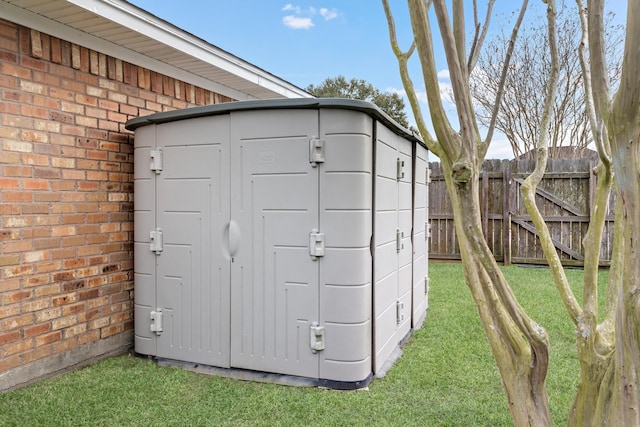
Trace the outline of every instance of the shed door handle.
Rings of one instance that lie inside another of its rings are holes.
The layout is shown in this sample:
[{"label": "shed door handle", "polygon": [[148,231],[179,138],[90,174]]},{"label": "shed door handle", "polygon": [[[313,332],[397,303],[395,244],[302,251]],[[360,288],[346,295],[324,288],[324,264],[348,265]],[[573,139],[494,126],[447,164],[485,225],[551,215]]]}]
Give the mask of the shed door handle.
[{"label": "shed door handle", "polygon": [[230,220],[228,228],[228,243],[229,253],[232,258],[237,254],[240,245],[241,239],[241,231],[239,225],[234,220]]}]

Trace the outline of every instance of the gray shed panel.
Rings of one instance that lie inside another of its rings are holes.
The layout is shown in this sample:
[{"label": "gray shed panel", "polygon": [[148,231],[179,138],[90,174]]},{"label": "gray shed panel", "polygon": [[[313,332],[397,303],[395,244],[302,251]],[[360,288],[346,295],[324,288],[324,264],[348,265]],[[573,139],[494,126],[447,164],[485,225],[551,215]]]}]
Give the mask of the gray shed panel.
[{"label": "gray shed panel", "polygon": [[420,326],[426,313],[426,231],[427,151],[423,144],[373,105],[359,100],[298,100],[246,101],[156,114],[127,122],[127,128],[135,131],[135,350],[142,354],[192,363],[309,378],[321,384],[345,388],[365,386],[372,376],[384,374],[411,328]]}]

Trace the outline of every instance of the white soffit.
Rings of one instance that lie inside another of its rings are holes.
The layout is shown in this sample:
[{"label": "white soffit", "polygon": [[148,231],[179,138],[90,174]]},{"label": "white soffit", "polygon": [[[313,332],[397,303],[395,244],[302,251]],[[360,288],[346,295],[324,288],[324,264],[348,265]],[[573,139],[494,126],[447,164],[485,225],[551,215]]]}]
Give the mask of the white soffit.
[{"label": "white soffit", "polygon": [[302,89],[263,70],[123,0],[0,0],[0,17],[16,23],[109,55],[131,63],[204,88],[238,100],[278,98],[308,98],[313,97]]}]

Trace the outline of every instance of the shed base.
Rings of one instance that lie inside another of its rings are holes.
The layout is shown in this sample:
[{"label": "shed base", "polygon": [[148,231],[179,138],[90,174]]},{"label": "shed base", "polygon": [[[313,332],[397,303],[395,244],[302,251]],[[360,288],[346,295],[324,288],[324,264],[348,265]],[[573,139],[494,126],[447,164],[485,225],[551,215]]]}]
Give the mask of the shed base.
[{"label": "shed base", "polygon": [[[236,368],[224,368],[170,359],[153,357],[159,366],[174,367],[187,370],[201,374],[212,375],[246,381],[250,381],[276,384],[280,385],[300,387],[319,387],[338,390],[355,390],[367,388],[373,377],[372,372],[364,379],[357,381],[342,381],[302,377],[298,376],[247,370]],[[148,356],[135,353],[140,357],[148,357]]]}]

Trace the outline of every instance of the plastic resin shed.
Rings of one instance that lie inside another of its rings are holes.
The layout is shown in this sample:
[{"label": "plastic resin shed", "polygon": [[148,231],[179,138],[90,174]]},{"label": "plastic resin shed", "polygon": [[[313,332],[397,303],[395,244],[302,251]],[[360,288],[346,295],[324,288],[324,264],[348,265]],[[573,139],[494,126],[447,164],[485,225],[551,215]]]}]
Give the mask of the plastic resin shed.
[{"label": "plastic resin shed", "polygon": [[383,375],[400,353],[399,346],[411,331],[422,324],[428,307],[427,248],[428,152],[422,142],[368,102],[341,99],[292,99],[235,102],[154,114],[128,121],[126,129],[135,130],[135,351],[140,354],[187,363],[300,377],[314,384],[343,389],[364,387],[376,375]]}]

